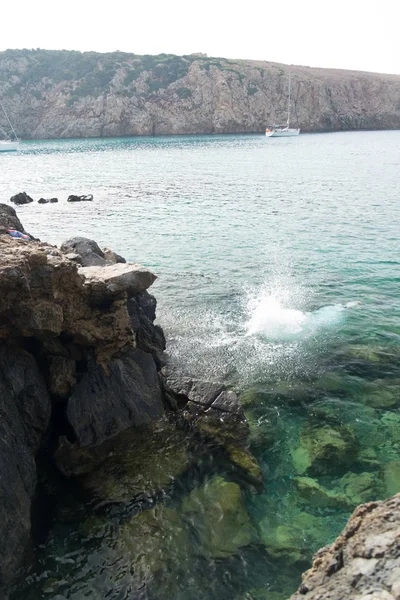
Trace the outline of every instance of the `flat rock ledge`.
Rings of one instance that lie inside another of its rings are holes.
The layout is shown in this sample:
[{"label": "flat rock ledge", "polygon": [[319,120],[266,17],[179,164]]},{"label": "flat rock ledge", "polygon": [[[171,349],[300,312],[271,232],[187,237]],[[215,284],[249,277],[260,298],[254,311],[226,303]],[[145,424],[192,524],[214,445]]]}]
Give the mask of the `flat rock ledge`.
[{"label": "flat rock ledge", "polygon": [[121,263],[117,263],[111,265],[82,267],[78,269],[78,273],[84,280],[85,287],[89,288],[92,294],[101,298],[115,298],[126,292],[129,297],[146,290],[153,284],[156,279],[155,275],[143,266],[137,264]]},{"label": "flat rock ledge", "polygon": [[302,584],[290,600],[400,600],[400,494],[387,500],[360,505],[354,512],[343,531],[334,543],[319,550],[315,556],[312,568],[304,574]]}]

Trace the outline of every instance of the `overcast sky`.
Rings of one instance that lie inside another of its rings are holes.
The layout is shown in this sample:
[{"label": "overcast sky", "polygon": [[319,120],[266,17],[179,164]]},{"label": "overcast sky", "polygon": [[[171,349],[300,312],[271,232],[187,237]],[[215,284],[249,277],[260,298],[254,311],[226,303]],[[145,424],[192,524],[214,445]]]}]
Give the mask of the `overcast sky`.
[{"label": "overcast sky", "polygon": [[400,54],[398,42],[400,27],[400,0],[394,0],[277,0],[273,2],[254,0],[130,0],[95,1],[91,0],[70,0],[66,3],[52,0],[4,0],[0,48],[35,48],[107,51],[118,50],[140,54],[172,53],[179,54],[203,52],[211,56],[256,59],[303,65],[364,70],[400,74]]}]

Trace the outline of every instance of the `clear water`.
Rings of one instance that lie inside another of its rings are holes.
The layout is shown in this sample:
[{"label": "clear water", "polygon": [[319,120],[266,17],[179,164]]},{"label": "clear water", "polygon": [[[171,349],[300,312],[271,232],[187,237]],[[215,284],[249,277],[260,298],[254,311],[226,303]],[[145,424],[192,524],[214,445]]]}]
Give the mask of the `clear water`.
[{"label": "clear water", "polygon": [[[196,536],[192,537],[189,563],[165,541],[160,542],[161,570],[145,593],[131,590],[128,566],[122,567],[115,545],[115,521],[109,517],[99,535],[96,529],[83,537],[78,520],[54,520],[49,538],[39,550],[27,585],[16,595],[20,600],[102,598],[122,599],[145,598],[282,600],[295,590],[314,550],[332,540],[340,532],[353,507],[301,501],[295,479],[308,474],[332,493],[343,493],[347,473],[373,480],[373,485],[352,486],[353,500],[383,497],[400,490],[400,302],[399,297],[400,131],[303,135],[295,139],[265,139],[261,136],[220,136],[26,142],[18,155],[0,156],[0,182],[3,201],[21,190],[36,198],[58,196],[60,203],[49,205],[30,204],[17,210],[26,230],[54,244],[74,235],[91,237],[134,261],[150,266],[159,277],[153,288],[158,300],[158,321],[167,333],[169,361],[190,374],[223,381],[240,391],[252,429],[253,449],[266,475],[265,491],[257,497],[245,491],[246,505],[255,534],[254,542],[224,558],[210,558]],[[327,461],[322,470],[302,471],[294,457],[303,433],[325,425],[351,434],[358,451],[349,450],[340,467]],[[168,501],[179,513],[182,499],[200,483],[194,475],[168,496]],[[94,193],[93,203],[69,204],[65,200],[70,193]],[[279,553],[271,551],[271,539],[279,537]],[[188,536],[193,534],[191,524],[184,521]],[[287,525],[295,532],[288,539]]]}]

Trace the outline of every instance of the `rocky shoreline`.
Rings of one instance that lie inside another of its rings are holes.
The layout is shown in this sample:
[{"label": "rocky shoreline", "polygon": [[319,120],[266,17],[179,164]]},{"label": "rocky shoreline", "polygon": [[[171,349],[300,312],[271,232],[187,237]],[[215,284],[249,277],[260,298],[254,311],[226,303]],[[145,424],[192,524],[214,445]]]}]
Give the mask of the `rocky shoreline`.
[{"label": "rocky shoreline", "polygon": [[[165,353],[166,345],[163,330],[156,323],[156,299],[148,291],[157,276],[140,265],[127,263],[123,257],[89,239],[78,237],[66,241],[58,248],[36,239],[33,232],[26,232],[12,206],[0,204],[0,492],[0,596],[14,600],[14,591],[36,554],[38,545],[47,542],[51,521],[74,524],[81,544],[101,538],[112,522],[111,546],[100,557],[107,565],[98,598],[122,580],[132,592],[132,598],[158,598],[154,580],[161,579],[170,597],[175,598],[176,564],[183,571],[196,559],[190,535],[195,535],[207,560],[230,560],[241,550],[261,546],[269,559],[303,565],[309,558],[303,550],[304,530],[321,537],[319,519],[311,513],[329,507],[351,509],[372,496],[385,497],[376,480],[364,468],[372,456],[359,453],[364,472],[341,476],[341,492],[333,492],[313,478],[323,476],[333,463],[344,467],[358,449],[354,436],[346,427],[325,423],[317,427],[305,426],[291,457],[298,474],[292,481],[302,507],[291,527],[274,526],[265,519],[262,532],[255,532],[244,502],[245,494],[255,494],[264,489],[263,472],[248,447],[255,436],[269,436],[268,429],[255,428],[251,392],[241,405],[237,394],[219,382],[199,381],[183,372],[170,371]],[[360,505],[335,543],[319,551],[293,600],[313,599],[399,600],[399,495],[390,500]],[[49,589],[58,600],[69,590],[54,580]],[[197,479],[186,494],[178,494],[184,483],[197,472]],[[123,575],[113,568],[116,560],[124,562]],[[29,239],[11,237],[8,230],[19,231]],[[246,592],[234,600],[254,600]],[[397,481],[397,470],[387,481]]]},{"label": "rocky shoreline", "polygon": [[[43,456],[63,477],[76,477],[84,495],[97,505],[124,504],[140,497],[147,501],[189,468],[184,449],[192,436],[203,439],[222,454],[240,479],[255,488],[262,486],[262,472],[248,450],[248,428],[237,395],[222,385],[166,375],[164,357],[165,341],[162,329],[154,324],[156,301],[147,291],[156,278],[147,268],[130,264],[107,248],[102,251],[95,241],[75,237],[58,248],[31,238],[29,242],[6,235],[8,228],[26,233],[13,208],[7,205],[0,205],[0,320],[1,405],[0,468],[2,475],[0,486],[0,531],[1,547],[0,588],[4,599],[31,545],[31,513]],[[172,446],[176,468],[172,475],[166,463],[153,477],[148,475],[152,465],[140,463],[129,452],[138,453],[138,438],[147,453],[161,452],[167,439]],[[118,482],[111,473],[114,462],[125,474]]]}]

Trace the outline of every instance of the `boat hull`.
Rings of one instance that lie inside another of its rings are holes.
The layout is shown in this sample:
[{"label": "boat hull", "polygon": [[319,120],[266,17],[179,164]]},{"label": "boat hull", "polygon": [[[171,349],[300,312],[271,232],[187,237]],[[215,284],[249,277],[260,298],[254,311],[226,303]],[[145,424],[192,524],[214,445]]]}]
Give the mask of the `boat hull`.
[{"label": "boat hull", "polygon": [[266,137],[287,137],[298,136],[300,133],[300,129],[288,128],[287,129],[277,130],[266,131],[266,134],[265,132]]},{"label": "boat hull", "polygon": [[0,141],[0,152],[10,152],[17,151],[19,148],[19,141]]}]

